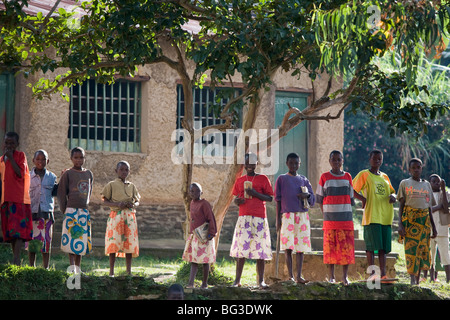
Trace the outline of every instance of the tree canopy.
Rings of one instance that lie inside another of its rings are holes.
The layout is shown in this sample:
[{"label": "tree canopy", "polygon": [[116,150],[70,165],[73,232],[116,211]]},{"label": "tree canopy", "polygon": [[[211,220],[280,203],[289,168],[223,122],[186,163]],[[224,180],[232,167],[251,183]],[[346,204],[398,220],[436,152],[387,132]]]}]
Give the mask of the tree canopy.
[{"label": "tree canopy", "polygon": [[[427,121],[448,112],[450,102],[435,103],[419,100],[404,103],[409,95],[428,91],[427,86],[416,83],[418,63],[422,51],[438,56],[444,50],[450,29],[450,4],[448,0],[374,0],[370,1],[354,0],[166,0],[94,0],[82,2],[76,10],[61,9],[61,0],[55,0],[53,8],[46,14],[27,15],[26,10],[28,0],[3,1],[0,16],[0,69],[21,72],[26,76],[44,73],[44,77],[31,84],[36,97],[41,98],[59,92],[64,95],[63,88],[93,77],[101,82],[113,82],[116,75],[133,76],[141,65],[164,63],[177,72],[182,83],[185,102],[183,127],[193,136],[193,112],[192,89],[207,80],[212,88],[225,82],[233,83],[232,77],[240,75],[243,86],[242,93],[215,111],[226,123],[218,128],[223,130],[233,126],[240,108],[247,103],[248,110],[241,122],[244,131],[253,127],[261,96],[271,86],[275,72],[282,70],[294,77],[308,76],[312,87],[312,101],[302,112],[291,107],[279,128],[278,138],[282,138],[290,130],[304,120],[329,120],[341,117],[348,106],[351,112],[362,112],[387,123],[393,133],[399,131],[418,136],[427,128]],[[214,208],[219,229],[232,197],[231,189],[235,179],[242,171],[242,164],[230,166],[227,180],[223,184]],[[374,59],[394,50],[401,58],[401,68],[396,72],[387,74],[374,63]],[[188,188],[192,175],[192,165],[184,164],[182,191],[187,209],[189,206]],[[315,84],[319,78],[328,80],[327,90],[319,93]],[[344,85],[336,91],[332,91],[333,83],[342,83],[344,78]],[[193,21],[199,24],[194,32],[188,27]],[[194,63],[193,72],[188,66]]]}]

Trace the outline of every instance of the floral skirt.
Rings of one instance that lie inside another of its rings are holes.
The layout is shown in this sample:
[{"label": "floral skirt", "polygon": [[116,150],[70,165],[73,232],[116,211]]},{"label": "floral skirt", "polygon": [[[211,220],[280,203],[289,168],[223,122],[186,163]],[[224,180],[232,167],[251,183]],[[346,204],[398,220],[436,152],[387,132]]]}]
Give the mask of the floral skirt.
[{"label": "floral skirt", "polygon": [[346,265],[355,263],[354,244],[354,230],[332,229],[323,229],[323,260],[324,264],[329,264]]},{"label": "floral skirt", "polygon": [[287,213],[283,213],[282,218],[282,223],[280,233],[280,250],[291,250],[295,252],[311,252],[310,231],[310,225],[309,216],[308,212],[289,212]]},{"label": "floral skirt", "polygon": [[230,257],[241,258],[254,259],[271,260],[272,258],[271,240],[269,227],[267,219],[248,215],[243,216],[239,216],[236,225],[231,246],[230,253]]},{"label": "floral skirt", "polygon": [[125,254],[132,254],[132,257],[139,257],[139,251],[138,230],[135,209],[123,209],[125,210],[111,211],[107,223],[105,238],[105,254],[109,255],[115,252],[117,257],[125,257]]},{"label": "floral skirt", "polygon": [[33,239],[25,244],[25,248],[30,252],[38,253],[39,252],[45,253],[49,253],[51,249],[51,244],[53,232],[53,221],[50,219],[39,218],[38,220],[33,220]]},{"label": "floral skirt", "polygon": [[215,240],[213,239],[204,243],[198,240],[198,238],[192,234],[189,234],[182,257],[183,260],[192,263],[202,264],[211,263],[215,263],[216,259]]},{"label": "floral skirt", "polygon": [[431,263],[430,246],[431,224],[429,216],[429,209],[416,209],[405,205],[402,217],[402,221],[406,234],[404,240],[405,256],[407,271],[410,275],[418,275],[421,270],[429,270]]},{"label": "floral skirt", "polygon": [[65,218],[62,225],[61,250],[66,253],[80,255],[82,256],[88,254],[92,251],[91,228],[90,216],[87,209],[73,208],[66,208],[65,213]]},{"label": "floral skirt", "polygon": [[31,204],[24,204],[12,202],[4,202],[1,207],[1,223],[3,235],[4,242],[10,242],[15,239],[21,239],[25,241],[32,240],[33,234],[33,229],[31,208]]}]

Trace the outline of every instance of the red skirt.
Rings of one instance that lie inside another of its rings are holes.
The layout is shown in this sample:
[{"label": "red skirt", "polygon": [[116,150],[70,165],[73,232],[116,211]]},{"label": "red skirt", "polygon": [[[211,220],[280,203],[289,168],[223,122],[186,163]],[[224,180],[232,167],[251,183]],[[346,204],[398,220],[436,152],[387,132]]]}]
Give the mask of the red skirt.
[{"label": "red skirt", "polygon": [[10,242],[15,239],[21,239],[25,241],[30,241],[33,237],[33,229],[31,208],[31,204],[24,204],[12,202],[4,202],[1,206],[1,216],[2,220],[1,222],[4,242]]},{"label": "red skirt", "polygon": [[329,264],[346,265],[355,263],[354,244],[354,230],[330,229],[323,229],[323,258],[324,264]]}]

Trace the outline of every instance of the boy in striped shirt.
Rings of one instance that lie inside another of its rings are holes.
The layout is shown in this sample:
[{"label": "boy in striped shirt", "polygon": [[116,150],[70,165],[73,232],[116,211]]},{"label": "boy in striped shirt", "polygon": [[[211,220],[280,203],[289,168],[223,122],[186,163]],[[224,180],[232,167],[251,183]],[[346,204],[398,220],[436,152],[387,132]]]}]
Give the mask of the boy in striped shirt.
[{"label": "boy in striped shirt", "polygon": [[344,285],[349,285],[348,274],[348,266],[355,263],[354,246],[354,230],[352,212],[352,204],[354,206],[352,177],[349,173],[341,170],[343,162],[343,154],[339,151],[335,150],[330,153],[329,161],[331,170],[322,174],[320,178],[316,193],[316,197],[324,217],[323,226],[323,255],[324,263],[329,265],[329,282],[335,283],[334,265],[342,265],[343,273],[342,281]]}]

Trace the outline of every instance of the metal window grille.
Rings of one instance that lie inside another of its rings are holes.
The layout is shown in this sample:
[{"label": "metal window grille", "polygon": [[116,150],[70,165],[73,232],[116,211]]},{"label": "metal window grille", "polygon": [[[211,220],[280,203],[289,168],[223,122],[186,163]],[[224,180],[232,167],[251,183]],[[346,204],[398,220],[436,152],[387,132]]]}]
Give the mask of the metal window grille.
[{"label": "metal window grille", "polygon": [[141,116],[141,84],[138,82],[120,80],[111,85],[98,83],[94,80],[87,80],[82,85],[71,86],[68,139],[70,148],[77,146],[83,147],[87,150],[125,152],[140,152]]},{"label": "metal window grille", "polygon": [[[194,116],[194,122],[201,122],[202,128],[213,125],[223,124],[226,121],[215,116],[212,107],[211,107],[213,103],[217,103],[216,98],[219,88],[212,90],[208,87],[204,87],[201,89],[196,87],[193,92],[194,110],[193,114]],[[182,86],[178,84],[177,89],[177,129],[182,128],[181,122],[184,117],[184,96]],[[206,145],[211,142],[207,137],[203,137],[202,144]],[[220,106],[225,106],[228,101],[225,98],[220,101]],[[227,137],[224,132],[222,141],[225,146]],[[241,89],[236,89],[235,96],[239,95],[241,93]],[[240,121],[236,126],[241,127]],[[180,141],[179,139],[176,141],[177,145]],[[201,129],[196,126],[195,129]]]}]

